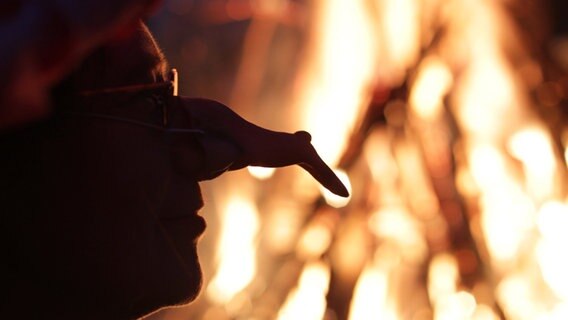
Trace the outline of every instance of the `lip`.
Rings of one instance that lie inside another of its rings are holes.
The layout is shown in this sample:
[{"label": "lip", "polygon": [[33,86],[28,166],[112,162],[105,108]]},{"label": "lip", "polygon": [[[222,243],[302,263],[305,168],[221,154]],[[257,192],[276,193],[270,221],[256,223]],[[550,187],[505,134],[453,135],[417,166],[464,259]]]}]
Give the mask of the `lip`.
[{"label": "lip", "polygon": [[207,227],[207,225],[206,220],[201,216],[197,215],[193,217],[195,224],[194,222],[195,228],[195,239],[197,239],[201,237],[201,236],[205,231]]},{"label": "lip", "polygon": [[189,214],[187,215],[183,215],[172,217],[163,217],[159,220],[163,223],[170,225],[175,224],[178,228],[182,228],[183,232],[185,236],[194,240],[198,240],[205,231],[207,227],[206,220],[202,216],[195,214]]}]

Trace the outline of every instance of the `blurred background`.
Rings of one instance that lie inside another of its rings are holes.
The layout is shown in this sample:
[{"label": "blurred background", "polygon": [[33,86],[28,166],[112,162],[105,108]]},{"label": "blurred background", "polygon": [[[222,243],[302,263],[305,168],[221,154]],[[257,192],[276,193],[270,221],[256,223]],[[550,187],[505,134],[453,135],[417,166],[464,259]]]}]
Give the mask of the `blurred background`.
[{"label": "blurred background", "polygon": [[181,95],[208,97],[226,103],[247,119],[270,129],[286,131],[307,130],[312,134],[315,147],[351,188],[352,197],[344,201],[327,194],[299,168],[241,170],[202,184],[206,205],[202,213],[210,226],[199,247],[205,280],[202,295],[191,305],[154,314],[151,320],[212,319],[416,319],[568,319],[568,183],[567,168],[568,150],[568,4],[560,0],[169,0],[149,23],[171,64],[179,70]]}]

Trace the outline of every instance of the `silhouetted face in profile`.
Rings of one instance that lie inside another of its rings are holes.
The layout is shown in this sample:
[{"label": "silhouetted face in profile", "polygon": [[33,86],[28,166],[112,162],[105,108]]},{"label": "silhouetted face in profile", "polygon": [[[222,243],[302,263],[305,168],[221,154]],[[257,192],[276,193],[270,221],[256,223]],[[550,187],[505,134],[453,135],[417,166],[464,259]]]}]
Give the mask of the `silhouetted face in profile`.
[{"label": "silhouetted face in profile", "polygon": [[[157,126],[162,125],[161,92],[150,91],[129,95],[107,96],[71,103],[63,108],[56,106],[59,114],[37,128],[27,129],[15,139],[15,146],[7,156],[14,158],[14,182],[9,188],[20,198],[13,200],[9,212],[14,221],[7,232],[14,263],[6,305],[18,307],[33,303],[34,312],[75,319],[117,319],[138,317],[161,307],[190,302],[200,290],[202,279],[196,251],[196,244],[205,227],[205,221],[196,214],[203,204],[196,176],[204,165],[203,152],[192,133],[170,133],[155,128],[86,115],[90,113],[110,114]],[[165,64],[148,31],[142,25],[129,40],[111,44],[97,51],[71,76],[61,94],[63,98],[77,91],[163,81]],[[172,112],[169,117],[184,126],[184,116]]]},{"label": "silhouetted face in profile", "polygon": [[225,171],[240,169],[249,165],[272,167],[299,165],[334,194],[349,196],[346,188],[319,156],[311,144],[311,136],[306,132],[287,133],[268,130],[250,123],[225,106],[215,101],[172,96],[165,74],[165,61],[147,29],[140,24],[136,32],[117,42],[110,42],[93,53],[55,92],[55,115],[43,123],[0,136],[0,146],[3,152],[0,163],[0,198],[1,211],[0,240],[7,263],[0,266],[6,280],[0,306],[13,318],[19,318],[19,310],[24,310],[28,319],[133,319],[163,307],[186,303],[194,299],[200,290],[202,279],[195,244],[205,228],[205,221],[196,213],[203,206],[198,181],[214,178]]}]

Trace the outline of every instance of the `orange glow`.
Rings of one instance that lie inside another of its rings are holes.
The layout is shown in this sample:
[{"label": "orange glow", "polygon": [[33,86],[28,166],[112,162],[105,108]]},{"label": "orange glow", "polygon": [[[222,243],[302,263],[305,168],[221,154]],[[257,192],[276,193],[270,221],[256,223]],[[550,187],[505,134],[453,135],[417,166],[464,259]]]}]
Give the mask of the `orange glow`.
[{"label": "orange glow", "polygon": [[375,27],[363,3],[359,1],[327,0],[319,0],[314,3],[317,15],[314,19],[315,26],[311,33],[317,38],[312,39],[313,46],[304,73],[300,75],[299,92],[296,108],[303,127],[312,134],[312,142],[324,160],[332,164],[337,163],[341,152],[345,149],[346,139],[353,126],[359,111],[368,98],[367,88],[372,81],[376,64],[376,38]]},{"label": "orange glow", "polygon": [[291,252],[296,244],[296,240],[300,232],[300,228],[302,224],[302,220],[298,213],[299,209],[293,205],[285,201],[276,201],[266,212],[262,214],[264,219],[264,225],[263,236],[265,239],[268,249],[275,254],[281,254]]},{"label": "orange glow", "polygon": [[568,240],[568,233],[566,229],[568,226],[568,205],[564,203],[556,201],[552,201],[544,204],[540,209],[537,222],[538,229],[542,235],[537,247],[536,254],[541,270],[543,277],[547,284],[555,293],[560,298],[564,301],[568,301],[568,276],[566,273],[568,266],[568,259],[565,259],[562,253]]},{"label": "orange glow", "polygon": [[469,60],[465,71],[457,85],[454,101],[458,123],[469,134],[474,134],[477,139],[494,139],[503,134],[503,130],[508,130],[515,118],[525,112],[525,104],[520,92],[514,72],[504,56],[503,48],[504,34],[508,27],[503,16],[496,4],[489,1],[473,1],[461,3],[462,16],[455,16],[456,22],[462,30],[463,34],[456,35],[455,46],[461,50],[462,58]]},{"label": "orange glow", "polygon": [[278,320],[295,320],[299,319],[312,320],[319,320],[323,318],[326,306],[325,296],[328,290],[330,278],[330,269],[326,264],[319,262],[314,262],[305,266],[300,277],[297,288],[293,289],[288,296],[283,306],[278,313]]},{"label": "orange glow", "polygon": [[[346,171],[334,170],[355,197],[339,198],[313,184],[308,186],[299,176],[274,174],[274,169],[249,167],[253,195],[230,198],[223,211],[218,269],[206,292],[220,310],[245,293],[251,304],[270,302],[236,318],[262,317],[284,319],[333,319],[333,302],[326,306],[326,295],[331,288],[330,297],[342,296],[344,279],[355,282],[348,319],[449,319],[498,320],[502,311],[506,319],[568,319],[568,261],[563,254],[568,238],[567,174],[562,162],[568,167],[568,129],[558,138],[559,122],[548,122],[563,95],[561,81],[547,79],[547,66],[524,45],[532,40],[519,27],[513,8],[522,3],[518,0],[392,0],[370,1],[346,0],[315,0],[305,7],[294,1],[251,1],[255,12],[265,13],[263,20],[279,16],[286,21],[282,29],[292,28],[303,31],[298,66],[290,66],[292,94],[285,101],[288,125],[311,132],[315,149],[332,168],[343,167]],[[291,278],[285,286],[270,277],[282,269],[267,264],[256,270],[256,252],[296,266],[306,262],[296,287],[289,292]],[[272,56],[258,69],[269,70],[289,67],[274,64]],[[419,301],[406,302],[408,291],[420,291]],[[329,289],[331,269],[338,282]],[[254,238],[261,227],[262,242],[260,247]],[[556,96],[545,96],[552,87]],[[232,1],[232,6],[242,5],[241,1]],[[266,92],[257,93],[264,101]],[[277,99],[288,92],[277,92]]]},{"label": "orange glow", "polygon": [[566,167],[568,168],[568,129],[565,129],[562,134],[562,142],[564,149],[564,158]]},{"label": "orange glow", "polygon": [[314,258],[319,256],[325,252],[329,247],[331,243],[332,239],[332,233],[329,227],[325,225],[317,223],[313,223],[313,224],[309,226],[300,238],[297,249],[298,255],[302,257],[309,258]]},{"label": "orange glow", "polygon": [[468,319],[472,318],[477,306],[475,298],[469,293],[462,291],[449,295],[437,303],[435,309],[435,320],[445,320],[464,319]]},{"label": "orange glow", "polygon": [[476,306],[476,308],[474,313],[471,318],[473,320],[499,320],[500,318],[492,308],[486,305],[480,304]]},{"label": "orange glow", "polygon": [[392,241],[402,248],[402,255],[410,261],[421,261],[427,256],[427,245],[423,236],[423,232],[417,222],[407,211],[402,208],[386,208],[376,212],[371,217],[369,223],[369,227],[379,239],[387,239]]},{"label": "orange glow", "polygon": [[537,199],[544,199],[554,194],[554,183],[557,166],[550,135],[542,128],[534,126],[524,128],[515,133],[509,140],[509,149],[512,155],[523,163],[524,170],[526,175],[526,181],[528,188]]},{"label": "orange glow", "polygon": [[537,306],[538,302],[536,298],[534,289],[531,284],[531,279],[528,275],[521,273],[515,273],[509,275],[499,283],[496,292],[497,298],[502,306],[507,317],[514,319],[536,319],[540,313]]},{"label": "orange glow", "polygon": [[412,65],[418,57],[420,41],[419,26],[419,1],[415,0],[386,0],[379,3],[381,15],[378,20],[383,22],[384,41],[382,49],[385,50],[385,65],[381,66],[389,71],[389,76],[393,82],[398,83],[404,75],[405,70]]},{"label": "orange glow", "polygon": [[394,312],[387,304],[388,298],[388,281],[387,276],[384,271],[372,266],[367,266],[360,276],[355,287],[348,320],[355,320],[378,319],[392,320],[396,319]]},{"label": "orange glow", "polygon": [[412,87],[412,91],[410,97],[410,105],[415,113],[420,117],[428,120],[437,118],[441,115],[443,108],[443,99],[448,92],[452,85],[453,77],[448,67],[443,61],[436,57],[431,57],[425,59],[421,64],[419,70],[418,75]]},{"label": "orange glow", "polygon": [[428,291],[432,304],[434,305],[452,295],[457,291],[457,284],[459,277],[457,261],[452,255],[446,254],[437,254],[432,260],[429,267],[428,276]]},{"label": "orange glow", "polygon": [[224,210],[224,220],[218,252],[219,254],[219,264],[217,272],[207,288],[208,297],[212,300],[218,303],[225,303],[229,301],[252,281],[256,272],[256,237],[259,225],[258,218],[258,214],[254,205],[249,198],[235,196],[228,200]]}]

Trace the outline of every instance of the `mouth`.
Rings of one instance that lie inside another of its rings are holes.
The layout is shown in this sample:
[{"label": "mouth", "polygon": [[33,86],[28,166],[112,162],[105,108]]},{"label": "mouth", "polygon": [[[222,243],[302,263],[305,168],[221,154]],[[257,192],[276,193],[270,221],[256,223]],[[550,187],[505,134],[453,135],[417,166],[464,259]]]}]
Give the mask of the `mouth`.
[{"label": "mouth", "polygon": [[170,217],[164,217],[160,218],[160,222],[168,226],[176,225],[175,229],[183,232],[184,236],[188,239],[192,239],[193,241],[197,241],[202,235],[205,231],[207,226],[206,220],[201,216],[196,213],[182,215]]},{"label": "mouth", "polygon": [[194,219],[194,224],[192,224],[196,227],[194,228],[195,232],[195,237],[194,237],[196,240],[200,238],[203,234],[205,231],[207,227],[207,225],[206,220],[201,216],[197,215],[193,217]]}]

